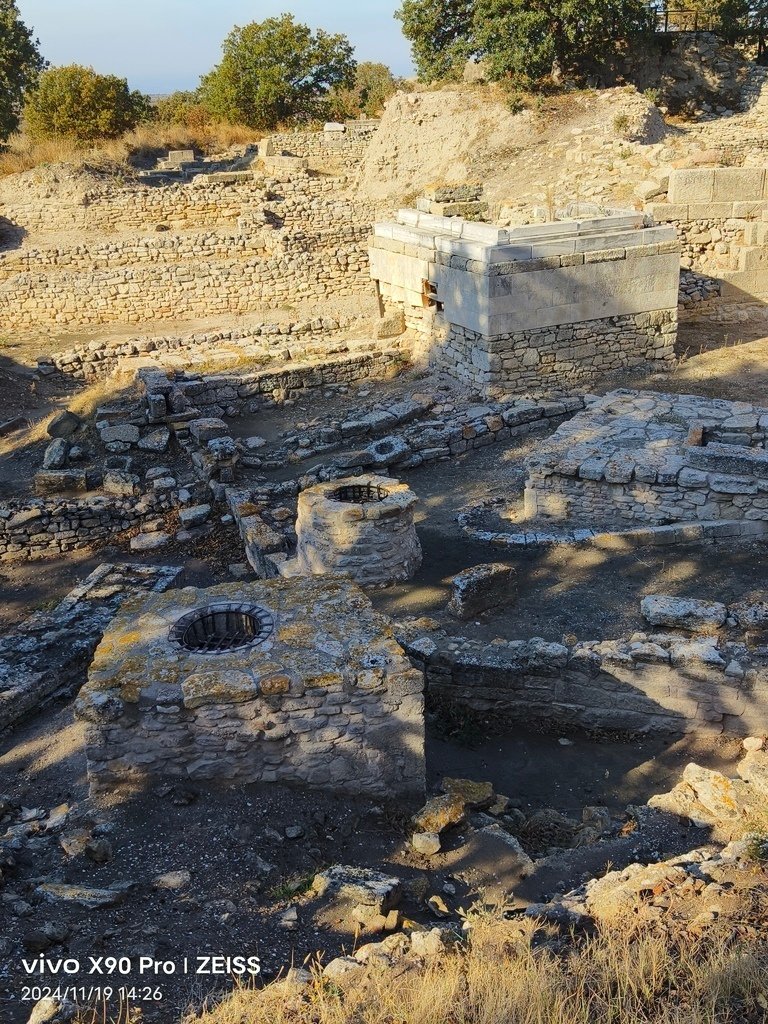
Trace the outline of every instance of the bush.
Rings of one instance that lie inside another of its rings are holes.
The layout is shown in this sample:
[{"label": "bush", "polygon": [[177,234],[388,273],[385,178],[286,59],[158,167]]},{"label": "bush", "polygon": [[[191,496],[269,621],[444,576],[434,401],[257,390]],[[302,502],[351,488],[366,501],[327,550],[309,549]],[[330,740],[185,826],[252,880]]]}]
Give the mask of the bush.
[{"label": "bush", "polygon": [[31,32],[21,20],[14,0],[0,0],[0,142],[4,142],[18,127],[25,91],[34,86],[41,71],[45,65]]},{"label": "bush", "polygon": [[127,81],[116,76],[99,74],[90,68],[74,64],[47,70],[42,75],[36,89],[28,96],[24,117],[26,130],[33,139],[69,138],[82,142],[89,142],[101,138],[116,138],[153,116],[153,109],[148,97],[129,89]]},{"label": "bush", "polygon": [[279,124],[295,120],[309,120],[325,115],[324,101],[332,88],[352,85],[356,65],[352,57],[352,46],[344,35],[332,35],[322,30],[313,32],[287,14],[234,29],[224,42],[222,62],[201,80],[200,98],[214,116],[226,121],[238,122],[255,129],[272,129]]},{"label": "bush", "polygon": [[349,87],[339,87],[332,90],[328,100],[330,116],[338,120],[358,117],[362,114],[368,117],[376,117],[380,115],[386,102],[395,92],[400,84],[387,66],[381,63],[363,62],[357,66],[353,85]]},{"label": "bush", "polygon": [[211,125],[213,119],[210,111],[201,101],[197,92],[189,91],[178,91],[159,99],[154,104],[157,118],[160,123],[166,125],[183,125],[192,130],[201,130]]}]

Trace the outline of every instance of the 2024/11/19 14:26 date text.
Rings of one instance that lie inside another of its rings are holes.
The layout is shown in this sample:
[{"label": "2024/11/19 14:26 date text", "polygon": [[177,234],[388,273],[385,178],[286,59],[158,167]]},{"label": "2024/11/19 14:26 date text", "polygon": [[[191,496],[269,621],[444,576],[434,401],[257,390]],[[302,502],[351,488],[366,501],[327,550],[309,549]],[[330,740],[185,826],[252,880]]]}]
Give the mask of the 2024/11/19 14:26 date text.
[{"label": "2024/11/19 14:26 date text", "polygon": [[164,998],[162,989],[157,986],[129,986],[125,987],[99,986],[58,986],[54,987],[42,986],[24,986],[21,991],[21,1002],[37,1002],[43,999],[51,999],[59,1001],[70,1000],[78,1003],[89,1004],[95,1002],[109,1002],[113,1000],[141,1002],[160,1001]]}]

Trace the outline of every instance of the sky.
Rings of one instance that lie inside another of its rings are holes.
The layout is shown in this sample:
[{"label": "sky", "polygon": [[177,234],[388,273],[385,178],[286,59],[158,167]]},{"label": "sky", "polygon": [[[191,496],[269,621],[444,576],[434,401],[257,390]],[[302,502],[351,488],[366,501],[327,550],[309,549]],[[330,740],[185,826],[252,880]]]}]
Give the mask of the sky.
[{"label": "sky", "polygon": [[93,66],[97,71],[127,78],[131,88],[154,94],[197,87],[200,75],[211,69],[219,60],[222,42],[232,27],[288,12],[312,27],[346,34],[355,47],[357,61],[372,60],[388,64],[396,75],[413,74],[408,45],[393,14],[399,5],[397,0],[333,0],[329,3],[310,0],[118,0],[16,0],[22,19],[38,38],[43,56],[54,65],[76,63]]}]

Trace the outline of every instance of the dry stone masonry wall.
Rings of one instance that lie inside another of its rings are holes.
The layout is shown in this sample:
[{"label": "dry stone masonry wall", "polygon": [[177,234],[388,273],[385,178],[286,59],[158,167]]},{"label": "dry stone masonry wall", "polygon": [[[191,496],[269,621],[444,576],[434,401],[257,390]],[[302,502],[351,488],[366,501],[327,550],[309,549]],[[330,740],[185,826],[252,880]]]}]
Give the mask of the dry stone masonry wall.
[{"label": "dry stone masonry wall", "polygon": [[100,186],[62,203],[56,190],[36,195],[33,201],[0,203],[0,216],[12,233],[32,234],[34,241],[0,252],[0,313],[8,327],[29,328],[32,324],[81,325],[245,313],[298,300],[319,300],[369,291],[366,241],[373,216],[373,209],[349,196],[346,176],[316,175],[294,169],[282,180],[261,177],[253,171],[230,175],[199,175],[186,184]]},{"label": "dry stone masonry wall", "polygon": [[768,521],[768,410],[745,403],[689,396],[617,391],[591,402],[586,410],[561,426],[527,462],[526,513],[529,520],[537,517],[579,525],[696,523],[727,521]]},{"label": "dry stone masonry wall", "polygon": [[492,643],[434,634],[419,635],[417,624],[397,626],[397,634],[416,665],[425,669],[429,695],[505,724],[535,723],[552,728],[642,733],[725,732],[741,735],[762,735],[768,728],[768,668],[763,657],[748,654],[744,643],[721,640],[716,636],[693,637],[672,633],[640,632],[623,639],[579,643],[571,647],[538,639]]},{"label": "dry stone masonry wall", "polygon": [[[424,790],[423,676],[409,664],[386,619],[375,611],[359,588],[341,577],[220,586],[203,592],[189,588],[167,595],[126,602],[98,647],[77,711],[87,724],[88,773],[94,788],[161,778],[209,779],[227,783],[279,781],[374,795],[420,799]],[[211,653],[181,643],[173,631],[180,619],[222,605],[261,610],[264,637],[257,643]]]},{"label": "dry stone masonry wall", "polygon": [[669,176],[666,201],[649,203],[646,210],[659,222],[674,225],[681,243],[683,270],[717,279],[717,289],[705,285],[703,293],[697,288],[687,290],[693,301],[686,301],[684,282],[682,300],[684,307],[691,310],[691,316],[710,315],[710,309],[697,305],[704,299],[720,298],[729,304],[750,305],[768,295],[768,172],[764,166],[749,167],[705,167],[673,170]]}]

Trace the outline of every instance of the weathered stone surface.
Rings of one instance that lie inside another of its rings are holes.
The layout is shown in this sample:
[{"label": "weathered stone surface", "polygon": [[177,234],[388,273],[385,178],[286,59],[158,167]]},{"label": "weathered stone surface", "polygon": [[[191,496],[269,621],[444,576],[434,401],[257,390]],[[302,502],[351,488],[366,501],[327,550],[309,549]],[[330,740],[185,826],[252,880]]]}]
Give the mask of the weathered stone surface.
[{"label": "weathered stone surface", "polygon": [[161,531],[150,533],[141,533],[131,538],[130,545],[130,549],[134,551],[152,551],[167,546],[171,539],[170,535]]},{"label": "weathered stone surface", "polygon": [[165,451],[168,447],[170,439],[170,431],[166,428],[162,427],[145,434],[138,442],[138,447],[143,450],[155,453],[160,453]]},{"label": "weathered stone surface", "polygon": [[454,929],[449,926],[436,926],[428,930],[416,930],[411,933],[411,950],[414,955],[426,958],[436,957],[444,954],[459,942],[459,937]]},{"label": "weathered stone surface", "polygon": [[43,468],[47,470],[63,469],[67,464],[70,447],[70,443],[65,437],[57,437],[46,448],[43,459]]},{"label": "weathered stone surface", "polygon": [[[275,781],[409,801],[417,806],[424,793],[423,708],[423,675],[412,666],[392,634],[389,624],[354,584],[340,576],[290,580],[258,580],[225,584],[205,590],[190,588],[129,602],[105,632],[78,702],[78,715],[95,725],[88,742],[88,770],[94,788],[159,777],[209,779],[228,784]],[[220,643],[226,632],[235,638],[232,646]],[[210,648],[201,623],[209,623]]]},{"label": "weathered stone surface", "polygon": [[451,581],[451,596],[447,610],[461,620],[473,618],[486,610],[503,607],[514,599],[513,584],[516,576],[512,567],[503,563],[490,563],[471,567],[456,575]]},{"label": "weathered stone surface", "polygon": [[105,492],[111,494],[122,496],[132,496],[138,494],[140,490],[140,478],[135,474],[120,470],[114,469],[110,469],[105,471],[102,485]]},{"label": "weathered stone surface", "polygon": [[43,883],[34,890],[37,895],[52,902],[72,903],[90,910],[113,906],[121,902],[124,898],[125,892],[119,889],[101,889],[78,885],[72,885],[60,883]]},{"label": "weathered stone surface", "polygon": [[69,438],[80,426],[82,422],[79,416],[72,412],[66,410],[57,414],[51,419],[46,428],[48,435],[54,438]]},{"label": "weathered stone surface", "polygon": [[130,446],[138,443],[140,436],[140,432],[138,427],[131,424],[123,423],[119,423],[111,426],[107,426],[100,430],[100,436],[102,441],[106,444],[117,442]]},{"label": "weathered stone surface", "polygon": [[[302,491],[299,497],[297,525],[297,568],[307,574],[346,573],[361,585],[391,582],[411,578],[421,563],[422,554],[413,519],[414,507],[418,499],[407,485],[387,477],[368,474],[318,484]],[[365,500],[339,500],[338,495],[358,495],[365,491]]]},{"label": "weathered stone surface", "polygon": [[215,417],[204,417],[189,421],[188,427],[191,434],[200,444],[204,444],[211,440],[228,436],[230,432],[225,422],[219,418]]},{"label": "weathered stone surface", "polygon": [[398,905],[401,898],[401,879],[371,869],[340,865],[335,865],[315,876],[312,888],[316,895],[329,897],[354,904],[362,904],[375,907],[378,913],[385,914]]},{"label": "weathered stone surface", "polygon": [[441,843],[439,834],[432,832],[418,832],[413,834],[411,841],[411,845],[416,852],[425,856],[432,856],[439,852],[441,848]]},{"label": "weathered stone surface", "polygon": [[446,794],[460,797],[468,808],[477,809],[487,807],[494,801],[493,783],[460,778],[444,777],[441,784],[441,788]]},{"label": "weathered stone surface", "polygon": [[187,870],[177,870],[168,872],[158,876],[153,880],[153,887],[158,889],[179,890],[187,887],[191,881],[191,873]]},{"label": "weathered stone surface", "polygon": [[751,785],[761,798],[768,801],[768,752],[762,749],[748,750],[747,756],[738,764],[738,775]]},{"label": "weathered stone surface", "polygon": [[727,607],[720,603],[687,598],[681,598],[665,595],[648,595],[641,600],[641,614],[652,626],[670,626],[693,630],[703,626],[722,626],[727,616]]},{"label": "weathered stone surface", "polygon": [[180,520],[184,527],[191,528],[202,525],[210,518],[211,508],[210,504],[201,504],[180,509],[179,516]]},{"label": "weathered stone surface", "polygon": [[465,801],[462,796],[454,793],[449,793],[444,795],[432,797],[425,805],[413,818],[413,822],[418,831],[439,834],[451,826],[464,820],[465,814]]},{"label": "weathered stone surface", "polygon": [[59,999],[47,997],[38,1001],[33,1008],[26,1024],[71,1024],[78,1015],[78,1008],[76,1004],[67,999]]},{"label": "weathered stone surface", "polygon": [[342,988],[357,983],[363,976],[366,968],[353,957],[347,956],[332,959],[323,969],[323,976]]}]

